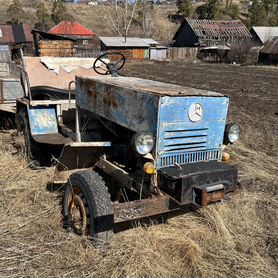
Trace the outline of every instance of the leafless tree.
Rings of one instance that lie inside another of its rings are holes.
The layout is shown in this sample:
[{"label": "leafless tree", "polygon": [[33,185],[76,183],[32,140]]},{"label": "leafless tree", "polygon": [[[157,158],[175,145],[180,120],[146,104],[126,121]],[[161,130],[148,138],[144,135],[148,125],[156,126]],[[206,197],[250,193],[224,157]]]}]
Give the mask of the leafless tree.
[{"label": "leafless tree", "polygon": [[134,18],[135,13],[138,1],[139,0],[133,0],[135,1],[131,2],[128,0],[109,0],[109,6],[106,10],[105,14],[104,15],[106,22],[112,31],[118,36],[124,37],[126,42],[126,37],[128,36],[128,32],[130,28],[130,26]]},{"label": "leafless tree", "polygon": [[141,35],[145,36],[146,37],[152,36],[156,30],[155,29],[155,24],[153,14],[153,8],[154,10],[153,4],[150,3],[146,0],[141,0],[139,4],[138,2],[137,9],[137,13],[136,11],[137,17],[137,23],[139,26]]}]

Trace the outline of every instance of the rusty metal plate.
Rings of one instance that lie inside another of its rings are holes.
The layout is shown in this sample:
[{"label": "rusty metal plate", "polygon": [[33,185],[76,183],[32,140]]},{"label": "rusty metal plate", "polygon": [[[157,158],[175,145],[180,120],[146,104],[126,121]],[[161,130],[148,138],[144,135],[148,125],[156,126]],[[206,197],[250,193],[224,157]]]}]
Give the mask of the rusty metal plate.
[{"label": "rusty metal plate", "polygon": [[211,192],[208,192],[205,190],[202,191],[202,195],[201,206],[204,207],[208,206],[209,204],[223,200],[225,195],[224,190],[224,189],[222,190],[215,191]]},{"label": "rusty metal plate", "polygon": [[77,82],[80,82],[82,78],[85,82],[86,79],[87,82],[96,83],[100,82],[107,85],[111,87],[115,86],[124,89],[131,89],[140,92],[146,92],[157,95],[162,96],[209,96],[220,97],[224,95],[216,92],[215,92],[176,85],[172,84],[166,83],[145,79],[133,77],[120,77],[122,76],[114,77],[109,76],[107,77],[98,77],[98,76],[90,78],[83,78],[81,76],[77,76]]},{"label": "rusty metal plate", "polygon": [[114,209],[114,223],[116,223],[133,220],[152,216],[168,212],[172,210],[178,209],[178,204],[173,201],[169,196],[164,196],[151,199],[145,199],[133,201],[125,203],[113,203]]},{"label": "rusty metal plate", "polygon": [[55,134],[41,134],[33,135],[33,139],[37,142],[42,143],[56,145],[62,145],[72,143],[73,141],[69,138],[64,137],[62,134],[58,133],[53,133]]}]

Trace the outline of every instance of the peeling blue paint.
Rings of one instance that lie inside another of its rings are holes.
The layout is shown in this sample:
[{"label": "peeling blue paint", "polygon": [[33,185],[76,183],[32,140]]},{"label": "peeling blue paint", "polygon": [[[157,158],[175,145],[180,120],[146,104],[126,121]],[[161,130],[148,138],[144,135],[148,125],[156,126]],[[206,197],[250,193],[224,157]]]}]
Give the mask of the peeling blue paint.
[{"label": "peeling blue paint", "polygon": [[[229,100],[227,97],[174,97],[162,97],[160,101],[160,108],[159,110],[156,149],[156,164],[157,168],[174,165],[176,163],[180,164],[200,161],[217,160],[221,159],[221,149],[225,127]],[[203,109],[202,119],[197,122],[190,121],[188,114],[190,104],[199,103]]]},{"label": "peeling blue paint", "polygon": [[32,135],[45,134],[51,134],[58,133],[58,128],[57,124],[56,111],[54,107],[44,107],[41,106],[37,107],[29,107],[28,110],[29,121],[31,133]]}]

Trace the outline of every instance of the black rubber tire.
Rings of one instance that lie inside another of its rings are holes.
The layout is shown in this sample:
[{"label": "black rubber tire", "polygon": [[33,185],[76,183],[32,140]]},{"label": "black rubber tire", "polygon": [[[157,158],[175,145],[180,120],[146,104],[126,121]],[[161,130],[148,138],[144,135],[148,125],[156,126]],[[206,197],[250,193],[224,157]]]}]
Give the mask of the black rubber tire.
[{"label": "black rubber tire", "polygon": [[41,167],[44,163],[43,162],[43,157],[44,157],[41,144],[38,143],[34,141],[31,135],[31,134],[27,117],[27,114],[26,109],[21,109],[18,114],[17,124],[17,128],[18,132],[22,132],[24,137],[25,145],[25,153],[27,161],[29,164],[31,168],[37,168]]},{"label": "black rubber tire", "polygon": [[86,210],[88,227],[88,235],[96,243],[102,243],[109,240],[113,233],[113,220],[114,210],[112,205],[111,198],[105,183],[98,173],[91,170],[87,170],[85,171],[80,171],[73,173],[70,177],[67,185],[65,191],[63,203],[64,223],[64,227],[67,228],[72,229],[70,216],[69,209],[69,199],[72,189],[78,188],[80,190],[78,194],[82,199]]}]

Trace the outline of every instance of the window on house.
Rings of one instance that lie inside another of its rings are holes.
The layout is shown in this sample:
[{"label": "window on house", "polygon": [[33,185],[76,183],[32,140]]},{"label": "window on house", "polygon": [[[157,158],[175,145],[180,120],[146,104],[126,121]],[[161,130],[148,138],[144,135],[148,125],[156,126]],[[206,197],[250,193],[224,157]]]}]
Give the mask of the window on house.
[{"label": "window on house", "polygon": [[88,44],[88,40],[83,40],[83,45],[87,45]]}]

